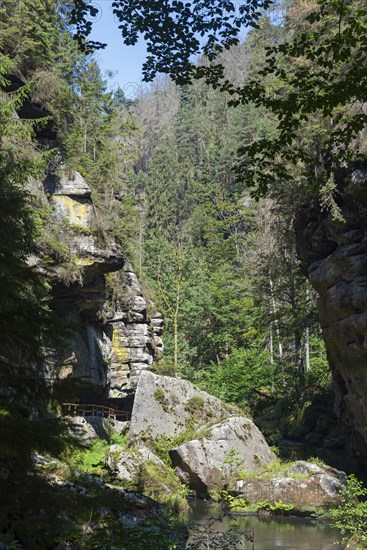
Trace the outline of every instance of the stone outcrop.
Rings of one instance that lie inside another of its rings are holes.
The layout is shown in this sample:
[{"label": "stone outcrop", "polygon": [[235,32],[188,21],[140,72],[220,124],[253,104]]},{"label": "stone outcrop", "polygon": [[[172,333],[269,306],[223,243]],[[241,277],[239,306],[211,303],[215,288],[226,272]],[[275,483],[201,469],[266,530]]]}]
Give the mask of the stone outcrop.
[{"label": "stone outcrop", "polygon": [[164,463],[149,449],[140,443],[139,447],[124,450],[120,445],[112,445],[110,448],[105,460],[107,465],[112,471],[116,478],[122,481],[138,481],[142,466],[148,460],[153,462],[165,469]]},{"label": "stone outcrop", "polygon": [[147,371],[143,371],[138,382],[133,408],[129,435],[130,439],[154,439],[164,436],[173,437],[192,427],[202,426],[209,422],[218,422],[229,416],[235,409],[225,404],[221,401],[205,392],[200,390],[187,380],[165,376],[159,376]]},{"label": "stone outcrop", "polygon": [[[282,469],[261,433],[251,420],[234,413],[217,399],[199,390],[187,381],[156,375],[143,370],[138,383],[137,394],[138,409],[135,404],[131,422],[119,422],[113,428],[121,433],[126,433],[130,424],[129,446],[111,445],[104,459],[113,479],[117,479],[126,488],[136,488],[145,495],[161,502],[171,503],[183,510],[187,504],[185,499],[181,497],[183,482],[201,498],[211,496],[210,490],[219,491],[226,489],[233,497],[239,497],[249,503],[281,503],[293,506],[296,512],[305,515],[312,513],[305,508],[329,507],[339,503],[341,489],[347,480],[345,474],[327,466],[300,461]],[[110,422],[102,418],[73,418],[74,426],[79,430],[82,443],[100,434],[101,429],[111,430]],[[166,437],[161,448],[168,450],[172,437],[169,455],[174,471],[156,455],[157,440],[161,435]],[[159,409],[148,401],[152,397],[168,416],[168,425],[163,424]],[[176,435],[193,438],[175,448],[173,444]],[[208,417],[212,418],[219,413],[225,419],[207,423]],[[271,472],[275,470],[277,474],[272,477]]]},{"label": "stone outcrop", "polygon": [[[98,548],[121,547],[121,532],[123,532],[123,541],[124,547],[135,548],[143,541],[145,547],[160,548],[161,537],[165,542],[170,534],[171,524],[166,521],[164,515],[164,508],[155,500],[140,493],[129,491],[121,487],[104,482],[98,477],[73,469],[72,478],[63,464],[38,455],[33,455],[33,463],[38,475],[28,475],[26,481],[29,494],[38,493],[43,483],[52,488],[54,499],[51,506],[45,507],[41,498],[30,499],[30,503],[27,508],[27,517],[38,529],[40,516],[45,518],[45,525],[51,524],[56,514],[57,520],[50,533],[38,544],[41,537],[37,536],[37,547],[42,548],[52,540],[52,547],[61,549],[64,545],[63,541],[58,546],[56,540],[65,540],[65,533],[69,533],[71,528],[80,524],[80,518],[89,518],[91,514],[91,501],[99,503],[93,507],[93,527],[106,527],[106,518],[112,520],[109,524],[108,543],[98,544]],[[179,543],[180,548],[184,548],[188,535],[186,529],[181,529],[179,533],[175,532],[171,542]],[[71,498],[73,504],[72,508],[65,506],[65,501],[69,503]],[[32,530],[32,534],[39,533],[39,529]],[[90,530],[88,534],[94,533]],[[55,539],[50,538],[55,535]]]},{"label": "stone outcrop", "polygon": [[327,466],[319,466],[315,464],[303,461],[299,461],[276,477],[268,479],[257,477],[238,480],[230,492],[236,496],[243,497],[247,502],[254,503],[267,501],[273,503],[280,501],[285,504],[293,505],[297,509],[312,507],[328,507],[337,505],[340,501],[340,491],[344,486],[347,479],[344,473]]},{"label": "stone outcrop", "polygon": [[264,437],[256,426],[250,419],[240,416],[232,416],[222,422],[211,426],[204,437],[190,441],[170,451],[170,456],[174,467],[181,480],[188,484],[195,491],[198,496],[207,496],[208,490],[221,489],[227,485],[240,469],[250,472],[255,472],[261,467],[276,459],[276,457],[267,444]]},{"label": "stone outcrop", "polygon": [[[139,375],[143,370],[150,369],[153,363],[161,358],[163,351],[161,336],[164,323],[163,316],[155,310],[152,304],[147,305],[136,274],[124,258],[123,251],[113,241],[109,242],[107,238],[98,237],[98,221],[89,186],[78,172],[61,167],[57,173],[48,175],[43,185],[54,211],[54,216],[60,225],[59,239],[61,248],[68,251],[68,261],[56,259],[53,263],[49,262],[44,271],[53,286],[54,304],[62,316],[73,325],[72,336],[69,342],[69,349],[64,358],[63,377],[73,376],[89,383],[95,400],[123,397],[136,386]],[[118,300],[111,299],[111,290],[107,283],[107,276],[114,276],[114,285],[118,287]]]},{"label": "stone outcrop", "polygon": [[148,315],[148,307],[136,275],[128,263],[122,270],[120,280],[120,292],[125,298],[124,302],[118,310],[107,312],[106,316],[109,320],[109,325],[112,329],[112,348],[110,358],[110,367],[108,373],[108,378],[111,396],[118,397],[120,393],[119,388],[124,387],[135,389],[141,372],[150,369],[154,361],[159,361],[163,355],[163,343],[161,337],[164,325],[163,315],[151,307],[152,312]]},{"label": "stone outcrop", "polygon": [[157,375],[145,370],[140,376],[136,392],[129,431],[129,444],[140,446],[142,441],[150,442],[163,437],[174,441],[177,436],[183,436],[190,440],[176,448],[171,448],[169,452],[172,464],[179,478],[200,496],[207,496],[209,489],[222,489],[232,478],[236,469],[242,468],[252,472],[277,458],[268,446],[262,434],[251,420],[239,415],[236,409],[225,404],[218,399],[200,390],[187,380]]},{"label": "stone outcrop", "polygon": [[109,439],[111,431],[118,434],[124,434],[128,431],[130,423],[128,421],[124,422],[97,416],[68,416],[67,419],[70,424],[70,431],[74,437],[76,437],[79,443],[87,445],[94,439]]},{"label": "stone outcrop", "polygon": [[348,169],[344,168],[339,170],[335,175],[337,190],[335,198],[343,218],[339,220],[333,219],[329,211],[322,209],[317,201],[305,205],[299,211],[295,225],[298,251],[306,273],[319,295],[318,307],[320,321],[333,375],[336,392],[336,411],[343,424],[350,439],[352,448],[363,455],[367,455],[367,214],[367,169],[364,165]]},{"label": "stone outcrop", "polygon": [[139,446],[135,446],[125,449],[118,445],[111,446],[105,458],[106,464],[109,468],[113,477],[126,487],[135,489],[158,502],[168,505],[178,511],[188,510],[188,504],[186,499],[183,495],[182,484],[171,468],[170,468],[148,448],[140,442]]}]

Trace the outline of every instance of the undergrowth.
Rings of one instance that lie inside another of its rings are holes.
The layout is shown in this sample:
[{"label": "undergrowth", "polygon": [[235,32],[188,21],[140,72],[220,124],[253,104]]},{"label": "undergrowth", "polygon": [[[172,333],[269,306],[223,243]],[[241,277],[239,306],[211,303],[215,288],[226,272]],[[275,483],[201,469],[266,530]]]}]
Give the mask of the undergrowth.
[{"label": "undergrowth", "polygon": [[274,515],[288,515],[293,512],[295,508],[293,505],[285,503],[280,500],[277,500],[273,502],[267,500],[257,503],[257,513],[268,513]]},{"label": "undergrowth", "polygon": [[102,477],[107,474],[107,470],[104,459],[112,444],[117,444],[126,449],[127,434],[124,435],[112,434],[109,441],[102,439],[96,439],[91,441],[85,448],[73,449],[66,454],[64,458],[70,467],[74,468],[86,473],[96,475]]},{"label": "undergrowth", "polygon": [[158,464],[152,460],[148,460],[143,464],[137,480],[137,489],[147,496],[163,505],[168,509],[177,512],[183,511],[188,509],[188,503],[187,499],[191,493],[187,486],[183,485],[179,480],[172,468]]},{"label": "undergrowth", "polygon": [[204,437],[209,434],[210,428],[200,430],[196,430],[193,425],[189,425],[187,429],[179,434],[175,436],[171,437],[166,436],[162,436],[154,440],[148,442],[152,450],[163,462],[169,466],[171,466],[171,462],[169,454],[169,451],[189,441],[196,439],[200,439]]}]

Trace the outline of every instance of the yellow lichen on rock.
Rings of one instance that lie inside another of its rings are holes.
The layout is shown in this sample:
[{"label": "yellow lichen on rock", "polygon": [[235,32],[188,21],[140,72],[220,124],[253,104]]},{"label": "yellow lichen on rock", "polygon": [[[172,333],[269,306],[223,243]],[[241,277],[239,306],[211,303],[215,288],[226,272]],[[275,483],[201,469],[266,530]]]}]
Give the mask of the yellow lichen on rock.
[{"label": "yellow lichen on rock", "polygon": [[112,337],[112,348],[118,362],[122,364],[127,362],[129,351],[126,347],[122,346],[117,333],[114,330]]},{"label": "yellow lichen on rock", "polygon": [[93,265],[94,261],[93,259],[87,257],[77,256],[75,256],[77,255],[73,256],[73,260],[75,264],[75,265],[83,267],[84,266],[88,266]]},{"label": "yellow lichen on rock", "polygon": [[54,195],[53,198],[57,211],[64,217],[68,220],[70,224],[77,225],[84,227],[88,227],[90,220],[92,207],[91,203],[87,200],[76,200],[68,196],[62,195]]}]

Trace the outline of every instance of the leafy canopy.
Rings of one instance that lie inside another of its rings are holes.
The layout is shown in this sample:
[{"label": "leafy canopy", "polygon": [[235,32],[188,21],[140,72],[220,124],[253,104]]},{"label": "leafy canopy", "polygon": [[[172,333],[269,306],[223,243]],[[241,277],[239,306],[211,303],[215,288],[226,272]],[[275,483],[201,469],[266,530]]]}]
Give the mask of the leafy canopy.
[{"label": "leafy canopy", "polygon": [[[148,56],[143,68],[145,80],[150,81],[159,73],[166,73],[179,84],[189,83],[196,79],[204,78],[206,82],[231,96],[230,104],[236,105],[252,102],[258,107],[265,107],[274,113],[278,120],[276,135],[243,144],[240,150],[238,172],[257,197],[266,193],[271,182],[292,178],[290,167],[298,163],[319,165],[329,176],[338,165],[355,157],[354,138],[366,127],[367,117],[363,103],[367,93],[367,8],[363,0],[319,0],[315,2],[287,1],[283,5],[279,24],[283,30],[283,38],[265,46],[265,59],[263,69],[253,77],[246,77],[241,85],[236,85],[227,78],[219,56],[224,50],[239,44],[241,32],[248,27],[257,28],[265,13],[272,21],[273,15],[269,10],[278,7],[274,0],[257,0],[234,2],[226,0],[193,0],[185,3],[175,0],[164,2],[116,0],[112,5],[125,44],[133,45],[143,36],[147,44]],[[308,150],[299,143],[299,137],[310,116],[316,113],[324,119],[330,130],[318,153]],[[86,40],[92,26],[87,17],[95,8],[83,0],[78,0],[73,11],[73,21],[76,25],[76,39],[86,47],[104,47]],[[293,8],[302,12],[300,19],[289,18],[289,12]],[[278,83],[269,85],[269,77]],[[199,56],[206,57],[197,64]]]}]

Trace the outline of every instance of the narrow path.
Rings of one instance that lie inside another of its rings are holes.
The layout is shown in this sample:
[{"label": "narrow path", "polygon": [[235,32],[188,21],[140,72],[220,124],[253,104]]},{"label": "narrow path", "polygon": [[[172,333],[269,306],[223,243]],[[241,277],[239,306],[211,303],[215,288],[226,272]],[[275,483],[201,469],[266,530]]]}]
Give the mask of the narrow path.
[{"label": "narrow path", "polygon": [[116,420],[121,420],[125,421],[130,420],[131,416],[129,412],[117,409],[102,405],[91,404],[71,403],[62,403],[63,411],[64,414],[69,414],[77,416],[98,416],[106,418],[112,418]]}]

